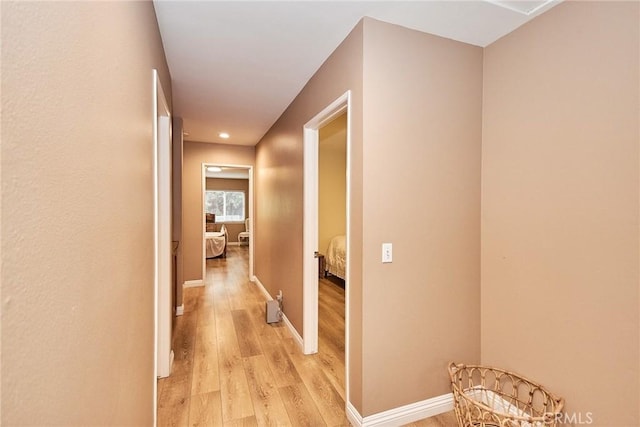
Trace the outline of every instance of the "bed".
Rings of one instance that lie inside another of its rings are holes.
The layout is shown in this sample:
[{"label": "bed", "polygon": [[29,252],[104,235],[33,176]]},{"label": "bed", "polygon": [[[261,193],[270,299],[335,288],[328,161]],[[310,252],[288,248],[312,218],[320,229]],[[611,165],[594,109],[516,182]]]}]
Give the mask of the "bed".
[{"label": "bed", "polygon": [[226,257],[227,237],[227,231],[225,225],[223,224],[220,231],[217,232],[213,231],[209,231],[205,232],[205,240],[206,258],[212,258],[220,256]]},{"label": "bed", "polygon": [[345,280],[346,274],[346,240],[344,235],[340,235],[332,238],[327,249],[325,260],[325,272]]}]

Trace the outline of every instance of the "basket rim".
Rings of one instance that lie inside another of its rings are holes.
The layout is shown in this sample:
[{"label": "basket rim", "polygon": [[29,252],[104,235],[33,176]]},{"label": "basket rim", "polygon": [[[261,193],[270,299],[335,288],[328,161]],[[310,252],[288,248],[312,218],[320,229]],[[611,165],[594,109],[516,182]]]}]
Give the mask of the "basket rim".
[{"label": "basket rim", "polygon": [[[531,422],[532,421],[540,421],[545,422],[549,415],[556,415],[561,413],[564,406],[564,399],[552,393],[545,387],[540,384],[525,377],[515,372],[484,365],[477,365],[457,364],[451,361],[448,367],[452,388],[454,389],[454,401],[456,393],[461,396],[467,401],[482,408],[487,411],[499,414],[506,417],[514,420]],[[546,413],[542,416],[521,416],[497,411],[481,402],[471,398],[464,393],[464,389],[460,389],[455,381],[454,375],[459,371],[466,368],[477,369],[491,370],[512,376],[525,381],[535,386],[544,391],[555,404],[554,411]]]}]

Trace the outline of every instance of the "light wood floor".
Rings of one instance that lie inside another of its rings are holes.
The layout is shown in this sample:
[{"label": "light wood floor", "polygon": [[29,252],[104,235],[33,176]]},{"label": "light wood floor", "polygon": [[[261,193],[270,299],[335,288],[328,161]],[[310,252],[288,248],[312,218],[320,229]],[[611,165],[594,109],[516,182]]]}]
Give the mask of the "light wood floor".
[{"label": "light wood floor", "polygon": [[[233,246],[228,249],[227,258],[207,260],[206,286],[184,289],[184,315],[177,318],[173,346],[175,358],[171,376],[158,381],[158,426],[349,426],[345,413],[344,367],[344,290],[324,278],[319,282],[319,354],[304,356],[283,323],[270,325],[265,322],[265,298],[255,285],[248,281],[248,248]],[[449,413],[410,424],[416,427],[456,426],[455,418]]]}]

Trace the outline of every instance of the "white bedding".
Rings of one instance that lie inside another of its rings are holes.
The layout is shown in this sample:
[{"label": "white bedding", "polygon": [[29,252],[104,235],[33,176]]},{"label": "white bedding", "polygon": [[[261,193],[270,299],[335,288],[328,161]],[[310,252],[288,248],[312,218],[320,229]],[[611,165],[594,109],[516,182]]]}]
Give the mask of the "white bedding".
[{"label": "white bedding", "polygon": [[346,237],[343,235],[332,238],[327,249],[327,254],[325,258],[326,266],[325,268],[327,272],[344,280],[346,276]]},{"label": "white bedding", "polygon": [[211,258],[226,254],[226,229],[219,232],[205,232],[205,236],[206,258]]}]

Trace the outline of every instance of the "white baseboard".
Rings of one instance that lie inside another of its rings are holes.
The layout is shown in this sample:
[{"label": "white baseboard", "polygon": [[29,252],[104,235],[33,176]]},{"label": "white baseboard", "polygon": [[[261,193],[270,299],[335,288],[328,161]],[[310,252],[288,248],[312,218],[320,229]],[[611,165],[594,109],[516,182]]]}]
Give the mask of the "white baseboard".
[{"label": "white baseboard", "polygon": [[251,279],[252,282],[256,283],[259,289],[267,299],[268,300],[274,300],[261,282],[257,277],[258,276],[253,276]]},{"label": "white baseboard", "polygon": [[347,403],[346,410],[346,415],[348,420],[352,426],[359,427],[363,426],[363,419],[359,412],[357,410],[352,404],[349,400]]},{"label": "white baseboard", "polygon": [[[293,326],[284,312],[282,315],[282,319],[285,325],[289,330],[292,336],[301,349],[303,349],[303,339],[297,331]],[[251,279],[252,282],[256,283],[256,284],[263,294],[268,300],[273,300],[272,296],[269,293],[259,279],[254,275]]]},{"label": "white baseboard", "polygon": [[180,316],[184,314],[184,304],[180,305],[181,306],[176,307],[176,316]]},{"label": "white baseboard", "polygon": [[399,426],[454,410],[454,402],[452,392],[444,395],[439,396],[403,406],[368,416],[363,418],[352,404],[348,401],[347,408],[347,417],[351,424],[357,427],[394,427]]},{"label": "white baseboard", "polygon": [[204,281],[200,279],[201,280],[193,280],[185,281],[183,285],[183,288],[196,287],[204,286]]},{"label": "white baseboard", "polygon": [[[406,405],[368,416],[363,418],[351,402],[347,402],[346,409],[347,418],[352,425],[356,427],[393,427],[400,426],[447,412],[452,411],[454,407],[453,393],[443,395]],[[303,339],[283,313],[283,321],[302,350],[303,348]],[[274,300],[256,275],[250,278],[256,284],[267,300]]]},{"label": "white baseboard", "polygon": [[282,317],[283,321],[289,330],[292,336],[302,351],[303,351],[304,347],[303,339],[291,323],[285,314],[283,313]]},{"label": "white baseboard", "polygon": [[241,244],[238,242],[227,242],[227,246],[238,246]]}]

